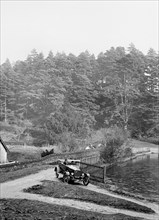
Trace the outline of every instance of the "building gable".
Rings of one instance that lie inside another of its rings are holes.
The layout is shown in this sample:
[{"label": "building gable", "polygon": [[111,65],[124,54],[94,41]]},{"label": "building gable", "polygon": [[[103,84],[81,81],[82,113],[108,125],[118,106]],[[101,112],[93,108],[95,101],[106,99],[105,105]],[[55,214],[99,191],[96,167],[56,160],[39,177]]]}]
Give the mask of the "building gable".
[{"label": "building gable", "polygon": [[4,148],[6,152],[9,152],[9,150],[4,142],[0,136],[0,142]]}]

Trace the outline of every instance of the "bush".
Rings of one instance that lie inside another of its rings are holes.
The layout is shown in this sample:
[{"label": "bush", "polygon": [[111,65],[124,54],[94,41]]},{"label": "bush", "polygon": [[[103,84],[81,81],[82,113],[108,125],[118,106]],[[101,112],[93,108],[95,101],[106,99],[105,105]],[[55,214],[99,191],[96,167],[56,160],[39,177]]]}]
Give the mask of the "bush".
[{"label": "bush", "polygon": [[0,122],[0,131],[4,131],[8,132],[15,133],[15,130],[14,126],[11,125],[5,122]]},{"label": "bush", "polygon": [[125,154],[129,153],[130,155],[131,151],[131,148],[129,151],[124,143],[128,140],[127,139],[125,132],[120,128],[115,126],[104,130],[105,141],[104,142],[103,147],[101,151],[101,158],[105,160],[106,163],[112,163],[116,162],[120,159],[125,156]]},{"label": "bush", "polygon": [[41,153],[41,157],[44,157],[51,154],[54,154],[54,149],[51,149],[49,152],[47,149]]},{"label": "bush", "polygon": [[138,139],[139,137],[140,135],[141,137],[141,131],[140,131],[136,129],[137,130],[131,130],[131,135],[130,133],[131,137],[131,138]]},{"label": "bush", "polygon": [[121,150],[122,143],[120,139],[114,139],[110,140],[109,138],[109,140],[104,147],[104,148],[101,152],[101,157],[108,163],[112,163],[116,162],[119,157],[120,157],[122,149]]},{"label": "bush", "polygon": [[70,152],[77,151],[79,149],[79,145],[78,140],[73,133],[69,132],[65,132],[61,135],[60,142],[63,146],[63,152]]},{"label": "bush", "polygon": [[104,139],[105,141],[105,136],[104,131],[106,130],[102,128],[102,129],[92,131],[91,135],[85,140],[85,146],[89,146],[87,145],[92,144],[93,146],[97,146],[102,143],[103,143]]}]

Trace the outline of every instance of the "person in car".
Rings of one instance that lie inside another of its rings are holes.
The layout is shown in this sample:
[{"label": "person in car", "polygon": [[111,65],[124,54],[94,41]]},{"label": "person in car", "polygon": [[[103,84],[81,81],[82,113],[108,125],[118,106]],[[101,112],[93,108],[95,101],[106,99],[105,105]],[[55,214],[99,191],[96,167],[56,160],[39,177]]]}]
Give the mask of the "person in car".
[{"label": "person in car", "polygon": [[64,164],[67,165],[68,163],[67,157],[64,161]]}]

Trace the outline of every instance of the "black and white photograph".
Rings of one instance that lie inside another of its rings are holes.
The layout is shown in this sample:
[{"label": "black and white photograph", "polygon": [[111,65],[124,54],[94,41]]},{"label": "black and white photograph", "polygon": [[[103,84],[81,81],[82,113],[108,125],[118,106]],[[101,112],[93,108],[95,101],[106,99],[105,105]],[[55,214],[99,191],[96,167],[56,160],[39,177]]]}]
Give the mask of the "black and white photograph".
[{"label": "black and white photograph", "polygon": [[0,0],[0,162],[0,220],[159,220],[159,43],[159,0],[38,0]]}]

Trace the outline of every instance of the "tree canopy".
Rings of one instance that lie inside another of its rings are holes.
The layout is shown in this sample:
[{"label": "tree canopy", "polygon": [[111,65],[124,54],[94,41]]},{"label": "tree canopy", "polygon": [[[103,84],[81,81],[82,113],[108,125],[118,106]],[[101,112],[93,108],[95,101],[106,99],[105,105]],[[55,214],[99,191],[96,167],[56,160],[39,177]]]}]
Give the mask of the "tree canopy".
[{"label": "tree canopy", "polygon": [[[55,143],[61,140],[65,133],[77,138],[85,138],[90,135],[92,130],[117,125],[126,130],[130,131],[132,135],[156,135],[159,130],[159,120],[158,116],[159,108],[158,95],[159,91],[158,60],[159,56],[151,47],[146,56],[132,44],[126,49],[122,47],[112,48],[104,53],[100,53],[97,58],[92,54],[87,51],[83,52],[77,56],[72,54],[58,53],[55,56],[51,50],[47,57],[33,49],[25,61],[18,60],[12,65],[8,59],[1,65],[0,92],[0,104],[1,108],[0,115],[0,121],[5,123],[17,125],[21,122],[27,122],[24,131],[29,133],[32,137],[36,139],[35,130],[40,132],[40,136],[43,141],[49,143]],[[28,127],[28,121],[30,122]]]}]

